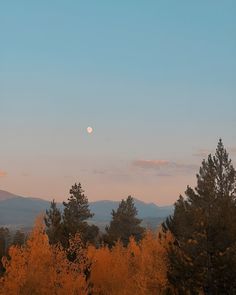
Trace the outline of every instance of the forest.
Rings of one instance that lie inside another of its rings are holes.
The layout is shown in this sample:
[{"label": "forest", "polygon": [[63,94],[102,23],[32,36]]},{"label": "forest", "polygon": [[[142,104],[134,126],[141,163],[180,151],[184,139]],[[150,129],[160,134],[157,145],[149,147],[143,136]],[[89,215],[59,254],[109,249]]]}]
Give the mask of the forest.
[{"label": "forest", "polygon": [[156,231],[150,231],[142,227],[133,198],[129,196],[121,201],[117,210],[111,212],[112,218],[104,233],[100,232],[97,226],[88,222],[93,215],[89,207],[88,199],[83,190],[81,183],[76,183],[71,187],[69,198],[63,203],[64,211],[59,210],[54,199],[44,215],[38,217],[30,234],[26,236],[21,231],[17,231],[9,244],[9,229],[0,227],[0,255],[1,259],[0,272],[0,294],[45,295],[53,294],[106,295],[140,295],[173,294],[177,295],[212,294],[236,294],[236,172],[228,153],[220,139],[214,154],[203,160],[196,178],[196,188],[187,187],[184,196],[180,195],[175,204],[173,215],[169,216]]}]

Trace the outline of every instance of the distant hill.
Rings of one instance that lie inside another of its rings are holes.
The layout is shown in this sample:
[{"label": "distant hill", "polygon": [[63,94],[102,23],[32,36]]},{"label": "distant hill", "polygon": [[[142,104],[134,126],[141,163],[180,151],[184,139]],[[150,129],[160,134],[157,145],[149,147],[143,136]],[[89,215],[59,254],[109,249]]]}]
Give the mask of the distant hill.
[{"label": "distant hill", "polygon": [[[142,225],[151,229],[154,229],[163,222],[165,218],[171,214],[173,210],[173,206],[166,206],[160,207],[153,203],[146,203],[137,199],[133,199],[135,200],[135,205],[138,211],[138,215],[143,221]],[[93,213],[95,213],[94,217],[92,218],[92,222],[98,225],[102,229],[104,229],[111,219],[111,213],[113,209],[116,210],[119,205],[119,201],[114,201],[104,200],[102,201],[90,202],[90,208]]]},{"label": "distant hill", "polygon": [[18,197],[20,197],[16,195],[8,192],[6,191],[0,190],[0,201],[6,200]]},{"label": "distant hill", "polygon": [[36,217],[37,216],[45,211],[50,206],[50,202],[37,198],[28,198],[15,195],[4,191],[0,191],[0,225],[10,226],[23,227],[28,227],[33,225]]},{"label": "distant hill", "polygon": [[[153,217],[155,216],[164,217],[170,214],[171,210],[172,210],[173,206],[168,206],[160,207],[153,203],[146,203],[137,199],[134,199],[136,208],[137,208],[139,217],[141,218],[148,217]],[[114,201],[104,200],[102,201],[90,202],[90,206],[91,210],[92,211],[96,213],[96,219],[102,218],[103,217],[110,218],[112,209],[116,210],[118,207],[120,202],[118,201]]]},{"label": "distant hill", "polygon": [[[34,223],[35,218],[40,214],[45,212],[50,206],[50,202],[48,201],[37,198],[30,198],[19,196],[0,190],[0,225],[12,227],[31,227]],[[138,211],[139,217],[143,219],[143,225],[150,228],[154,228],[164,220],[164,218],[171,214],[173,209],[173,206],[160,207],[152,203],[146,203],[139,200],[135,199],[135,204]],[[102,230],[108,224],[111,218],[111,211],[118,209],[119,201],[109,201],[106,200],[102,201],[90,202],[90,207],[91,211],[95,214],[90,222],[98,225]],[[64,206],[60,203],[58,203],[58,206],[61,210]]]}]

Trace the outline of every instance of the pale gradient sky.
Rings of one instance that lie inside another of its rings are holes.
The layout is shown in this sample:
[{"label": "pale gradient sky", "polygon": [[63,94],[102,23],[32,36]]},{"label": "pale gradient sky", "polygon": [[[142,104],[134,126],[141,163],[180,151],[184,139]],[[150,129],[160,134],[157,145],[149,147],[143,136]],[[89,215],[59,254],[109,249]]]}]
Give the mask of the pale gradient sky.
[{"label": "pale gradient sky", "polygon": [[[13,0],[0,2],[0,34],[1,38],[0,55],[0,188],[19,194],[61,201],[67,199],[70,186],[76,181],[81,181],[89,200],[108,199],[120,200],[130,194],[144,201],[151,201],[161,205],[173,203],[185,189],[187,184],[195,185],[195,175],[205,153],[215,149],[218,140],[221,136],[236,166],[236,0],[166,1],[74,1],[46,1]],[[95,129],[91,136],[86,133],[88,125]]]}]

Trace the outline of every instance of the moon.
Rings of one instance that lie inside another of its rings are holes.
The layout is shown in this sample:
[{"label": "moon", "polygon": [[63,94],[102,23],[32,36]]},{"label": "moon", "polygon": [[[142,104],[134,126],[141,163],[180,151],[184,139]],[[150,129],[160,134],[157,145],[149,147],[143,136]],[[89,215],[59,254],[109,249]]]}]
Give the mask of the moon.
[{"label": "moon", "polygon": [[93,128],[89,126],[88,128],[87,126],[87,132],[88,134],[92,134],[93,132]]}]

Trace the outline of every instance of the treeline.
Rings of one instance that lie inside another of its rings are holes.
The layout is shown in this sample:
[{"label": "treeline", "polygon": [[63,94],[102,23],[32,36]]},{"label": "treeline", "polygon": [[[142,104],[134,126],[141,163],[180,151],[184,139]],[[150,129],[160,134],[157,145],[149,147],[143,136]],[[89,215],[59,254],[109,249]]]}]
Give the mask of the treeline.
[{"label": "treeline", "polygon": [[87,222],[93,215],[90,211],[87,198],[84,194],[80,183],[72,186],[68,200],[64,204],[64,209],[62,213],[53,201],[44,218],[38,220],[32,232],[24,244],[12,246],[8,252],[8,256],[2,259],[5,272],[1,279],[0,294],[84,294],[89,295],[174,294],[178,295],[193,294],[236,294],[236,172],[220,139],[215,155],[209,155],[207,159],[203,161],[197,176],[197,185],[195,189],[187,187],[185,198],[181,195],[175,205],[174,215],[168,217],[156,233],[146,231],[141,225],[132,197],[122,200],[117,210],[112,210],[112,219],[104,234],[99,233],[98,227]]},{"label": "treeline", "polygon": [[84,192],[80,183],[72,186],[69,197],[67,202],[63,202],[64,208],[63,213],[58,209],[54,200],[51,204],[50,209],[46,211],[45,221],[47,233],[51,244],[60,243],[64,248],[68,247],[70,237],[75,235],[76,233],[80,233],[80,236],[84,244],[92,244],[98,246],[104,243],[110,246],[114,245],[119,240],[126,246],[128,243],[131,236],[137,241],[141,240],[145,231],[145,229],[140,225],[142,220],[137,217],[138,212],[135,206],[133,198],[130,196],[125,200],[121,201],[116,211],[114,210],[111,212],[112,218],[110,225],[105,228],[106,234],[99,233],[99,228],[95,225],[88,224],[88,219],[94,216],[94,214],[90,212],[88,200],[84,193]]},{"label": "treeline", "polygon": [[5,269],[4,268],[1,259],[6,256],[8,256],[9,250],[11,246],[16,246],[16,245],[20,246],[25,244],[27,238],[27,234],[23,231],[21,230],[17,230],[13,232],[9,232],[11,231],[6,227],[0,227],[0,276],[4,273]]},{"label": "treeline", "polygon": [[166,289],[168,283],[167,278],[167,264],[166,245],[169,237],[163,234],[156,235],[148,231],[143,238],[138,244],[132,237],[126,248],[121,242],[117,242],[111,249],[107,245],[103,245],[98,248],[92,245],[84,246],[79,234],[70,238],[68,247],[65,248],[59,244],[50,244],[44,227],[42,221],[38,220],[34,229],[26,243],[23,247],[11,247],[9,252],[10,260],[2,259],[6,270],[1,282],[1,294],[43,294],[47,295],[56,294],[95,294],[100,295],[125,294],[129,295],[138,294],[159,294]]}]

